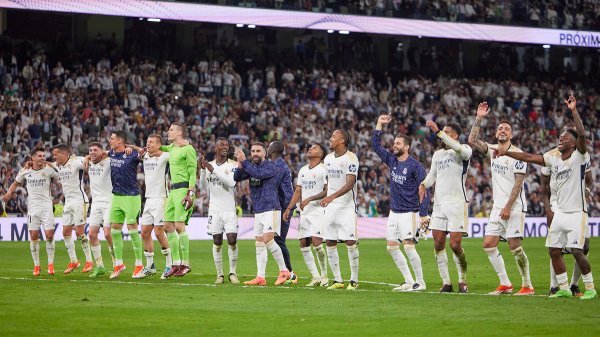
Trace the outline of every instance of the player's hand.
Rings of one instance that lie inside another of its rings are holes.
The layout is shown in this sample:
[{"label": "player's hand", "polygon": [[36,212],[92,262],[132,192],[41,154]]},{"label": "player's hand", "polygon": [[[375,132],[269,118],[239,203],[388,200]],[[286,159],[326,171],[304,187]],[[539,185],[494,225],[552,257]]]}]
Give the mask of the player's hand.
[{"label": "player's hand", "polygon": [[547,226],[550,227],[553,220],[554,214],[554,213],[549,207],[546,211],[547,222]]},{"label": "player's hand", "polygon": [[124,151],[125,154],[127,155],[131,155],[131,154],[133,151],[134,150],[130,147],[126,147]]},{"label": "player's hand", "polygon": [[144,155],[147,151],[147,147],[142,147],[144,148],[141,148],[139,152],[138,151],[139,157],[145,156]]},{"label": "player's hand", "polygon": [[379,116],[377,123],[382,125],[390,123],[392,119],[391,115],[387,114],[386,114]]},{"label": "player's hand", "polygon": [[179,146],[183,147],[184,146],[190,145],[190,141],[186,139],[183,139],[179,144]]},{"label": "player's hand", "polygon": [[500,214],[500,218],[503,220],[508,220],[510,217],[510,208],[505,207],[501,210]]},{"label": "player's hand", "polygon": [[7,193],[8,194],[5,194],[2,198],[3,203],[7,203],[8,201],[11,197],[11,195]]},{"label": "player's hand", "polygon": [[478,107],[476,115],[478,117],[485,117],[489,114],[490,110],[490,109],[487,102],[481,102],[478,106]]},{"label": "player's hand", "polygon": [[430,216],[421,216],[420,219],[420,228],[424,230],[426,230],[428,229],[431,218]]},{"label": "player's hand", "polygon": [[498,158],[498,157],[506,155],[506,153],[508,149],[502,149],[499,147],[495,149],[494,148],[493,156],[494,154],[494,158]]},{"label": "player's hand", "polygon": [[284,212],[282,217],[285,222],[289,221],[290,214],[290,210],[288,209],[286,209],[285,212]]},{"label": "player's hand", "polygon": [[234,154],[237,159],[238,163],[240,163],[245,162],[243,161],[247,159],[246,158],[245,153],[240,149],[235,149]]},{"label": "player's hand", "polygon": [[311,202],[307,199],[302,201],[301,202],[299,208],[300,206],[300,210],[304,210],[304,208]]},{"label": "player's hand", "polygon": [[33,163],[32,161],[29,161],[25,162],[25,163],[23,167],[25,169],[31,169],[33,167]]},{"label": "player's hand", "polygon": [[192,197],[188,194],[183,199],[181,203],[186,211],[190,209],[192,207],[193,203]]},{"label": "player's hand", "polygon": [[572,95],[571,94],[567,100],[565,100],[565,104],[567,104],[568,109],[572,110],[572,111],[576,109],[576,98]]},{"label": "player's hand", "polygon": [[433,121],[431,120],[426,122],[426,126],[430,128],[433,132],[437,134],[440,131],[438,125]]},{"label": "player's hand", "polygon": [[419,202],[422,203],[425,198],[426,194],[426,187],[422,184],[420,184],[419,187],[418,195],[419,197]]},{"label": "player's hand", "polygon": [[320,205],[323,207],[325,207],[333,201],[335,199],[331,196],[327,196],[320,201]]}]

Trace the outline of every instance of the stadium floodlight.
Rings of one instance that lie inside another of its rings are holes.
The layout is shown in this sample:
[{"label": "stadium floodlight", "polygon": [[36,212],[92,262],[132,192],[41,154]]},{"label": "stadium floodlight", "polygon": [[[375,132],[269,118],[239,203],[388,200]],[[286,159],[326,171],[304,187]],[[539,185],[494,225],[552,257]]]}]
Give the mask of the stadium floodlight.
[{"label": "stadium floodlight", "polygon": [[236,27],[240,28],[244,27],[244,24],[236,24]]},{"label": "stadium floodlight", "polygon": [[161,19],[157,18],[148,18],[147,21],[152,22],[161,22]]},{"label": "stadium floodlight", "polygon": [[329,34],[334,33],[334,30],[330,29],[326,31],[328,32],[326,33],[331,33]]},{"label": "stadium floodlight", "polygon": [[551,46],[548,44],[544,44],[542,47],[545,49],[550,49]]},{"label": "stadium floodlight", "polygon": [[256,25],[251,24],[247,26],[248,28],[252,29],[256,28]]},{"label": "stadium floodlight", "polygon": [[346,30],[343,30],[339,31],[339,34],[348,35],[350,32]]}]

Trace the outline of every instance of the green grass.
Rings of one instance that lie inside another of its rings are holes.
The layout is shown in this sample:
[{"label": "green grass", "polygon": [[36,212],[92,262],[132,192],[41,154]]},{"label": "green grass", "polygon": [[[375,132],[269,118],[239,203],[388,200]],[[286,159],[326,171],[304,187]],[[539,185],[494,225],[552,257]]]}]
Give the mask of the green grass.
[{"label": "green grass", "polygon": [[[68,261],[63,242],[57,243],[56,263],[57,276],[46,276],[44,262],[41,277],[31,277],[32,266],[28,242],[0,243],[0,336],[156,336],[190,335],[211,336],[289,336],[300,337],[308,335],[337,336],[448,336],[471,335],[500,336],[510,335],[529,336],[600,336],[600,327],[597,323],[600,300],[582,301],[578,299],[548,299],[545,295],[549,288],[548,259],[543,239],[527,239],[523,244],[529,257],[533,283],[539,295],[525,298],[509,296],[484,296],[498,285],[498,280],[482,249],[480,239],[463,240],[469,264],[469,295],[435,294],[441,284],[433,255],[433,240],[420,243],[418,249],[423,261],[427,293],[392,293],[393,284],[401,283],[401,276],[387,253],[384,240],[363,240],[360,244],[360,290],[356,292],[306,288],[302,285],[310,281],[296,240],[289,241],[294,267],[301,278],[299,286],[251,288],[229,284],[213,286],[215,275],[211,252],[211,243],[207,241],[192,241],[192,274],[183,278],[160,280],[158,276],[142,280],[130,279],[133,265],[131,246],[127,241],[125,262],[129,269],[117,280],[108,280],[107,276],[93,281],[79,271],[67,276],[61,274]],[[256,272],[254,245],[252,241],[242,241],[237,271],[242,281],[250,279]],[[517,289],[521,278],[505,243],[501,248],[510,278]],[[340,257],[343,277],[350,277],[346,249],[340,246]],[[276,274],[276,263],[269,256],[268,283],[273,284]],[[596,248],[600,239],[593,238],[590,260],[593,267],[600,254]],[[451,276],[456,287],[456,271],[449,255]],[[156,259],[158,266],[162,269],[164,261],[159,252]],[[569,275],[572,269],[573,259],[567,255]],[[41,243],[41,261],[45,262],[45,247]],[[105,261],[111,261],[105,250]],[[84,257],[80,249],[77,256]]]}]

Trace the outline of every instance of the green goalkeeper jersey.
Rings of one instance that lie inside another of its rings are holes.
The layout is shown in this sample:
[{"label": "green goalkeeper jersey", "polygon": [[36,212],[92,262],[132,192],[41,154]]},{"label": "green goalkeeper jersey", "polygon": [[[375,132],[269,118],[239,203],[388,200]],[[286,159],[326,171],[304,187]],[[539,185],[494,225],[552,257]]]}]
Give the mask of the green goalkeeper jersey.
[{"label": "green goalkeeper jersey", "polygon": [[189,188],[193,188],[196,184],[197,162],[197,153],[193,146],[189,145],[181,147],[174,144],[163,146],[161,146],[159,150],[170,153],[169,157],[170,175],[172,184],[184,182],[189,182]]}]

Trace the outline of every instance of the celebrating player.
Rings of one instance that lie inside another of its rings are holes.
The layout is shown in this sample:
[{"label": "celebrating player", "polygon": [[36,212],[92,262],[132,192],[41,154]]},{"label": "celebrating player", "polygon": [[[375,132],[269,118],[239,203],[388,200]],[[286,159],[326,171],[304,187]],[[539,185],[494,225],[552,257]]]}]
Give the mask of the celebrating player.
[{"label": "celebrating player", "polygon": [[171,187],[165,210],[165,230],[167,233],[168,243],[172,253],[173,265],[171,269],[162,274],[165,279],[172,276],[180,277],[185,275],[191,271],[189,258],[190,254],[189,238],[186,230],[186,226],[193,209],[193,199],[195,195],[195,188],[197,168],[197,154],[195,149],[184,139],[185,135],[185,125],[175,122],[170,127],[168,131],[168,140],[172,143],[167,146],[161,146],[160,151],[169,152],[169,159]]},{"label": "celebrating player", "polygon": [[344,288],[343,280],[341,276],[337,246],[338,240],[345,241],[348,253],[351,275],[347,290],[356,290],[358,287],[359,257],[357,223],[356,201],[357,187],[356,182],[359,166],[358,157],[348,149],[350,137],[348,132],[339,129],[334,131],[329,141],[331,152],[325,157],[324,162],[327,172],[327,196],[320,201],[320,205],[325,208],[323,228],[322,234],[326,241],[329,264],[335,279],[328,289],[340,289]]},{"label": "celebrating player", "polygon": [[137,274],[137,278],[142,278],[156,274],[156,269],[153,261],[154,255],[154,244],[152,238],[153,229],[161,247],[161,251],[166,259],[166,266],[165,271],[168,272],[172,265],[172,259],[168,241],[164,231],[164,213],[166,201],[168,196],[167,177],[169,169],[168,170],[169,153],[160,151],[162,139],[160,135],[156,134],[150,134],[147,140],[146,152],[142,158],[143,160],[145,187],[145,196],[146,198],[144,208],[140,221],[142,226],[141,234],[144,247],[144,254],[146,258],[146,265],[141,273]]},{"label": "celebrating player", "polygon": [[280,271],[275,285],[283,284],[289,279],[290,273],[286,266],[281,249],[274,240],[275,236],[280,233],[281,221],[281,205],[278,197],[279,169],[274,163],[266,160],[267,149],[263,143],[254,143],[251,148],[252,161],[247,161],[243,150],[236,149],[235,154],[238,161],[238,168],[235,172],[233,179],[237,182],[249,179],[251,196],[255,216],[254,225],[254,233],[256,241],[257,277],[243,283],[247,285],[266,285],[266,281],[267,249],[271,251],[273,257],[277,263]]},{"label": "celebrating player", "polygon": [[58,179],[59,175],[56,169],[45,164],[44,152],[43,148],[36,147],[31,151],[32,163],[32,168],[24,168],[19,171],[15,179],[2,199],[6,203],[11,197],[17,187],[26,184],[26,188],[28,195],[27,215],[30,240],[30,249],[34,264],[33,276],[39,276],[41,267],[39,255],[40,243],[40,228],[43,228],[46,239],[46,248],[48,265],[47,268],[48,275],[54,275],[54,262],[55,248],[54,233],[55,225],[50,188],[52,178]]},{"label": "celebrating player", "polygon": [[127,134],[125,131],[118,130],[111,134],[109,142],[111,150],[109,152],[111,173],[112,191],[111,207],[110,212],[111,232],[113,239],[113,247],[115,255],[115,265],[113,271],[110,276],[111,279],[118,277],[126,268],[123,262],[123,245],[122,228],[125,224],[128,229],[132,244],[135,260],[135,268],[132,277],[137,279],[143,270],[142,259],[142,244],[137,224],[141,206],[141,200],[140,191],[137,179],[137,168],[140,161],[139,157],[140,153],[134,150],[129,155],[125,153]]},{"label": "celebrating player", "polygon": [[201,171],[200,182],[200,188],[207,189],[209,198],[208,232],[213,238],[213,248],[212,250],[217,276],[215,283],[220,284],[224,283],[224,278],[222,256],[223,233],[225,232],[228,244],[229,270],[228,278],[230,282],[236,284],[240,282],[236,274],[236,269],[238,254],[237,239],[238,227],[238,221],[236,213],[235,196],[235,190],[236,182],[234,179],[234,173],[238,167],[237,162],[228,159],[230,147],[229,139],[220,137],[216,140],[215,159],[208,163],[202,155],[200,158]]},{"label": "celebrating player", "polygon": [[570,249],[581,271],[586,290],[581,299],[585,300],[597,297],[597,293],[595,289],[590,265],[583,251],[587,222],[587,201],[585,197],[585,169],[590,157],[586,147],[586,141],[585,130],[576,107],[576,100],[574,96],[570,96],[565,102],[572,113],[575,122],[576,130],[569,129],[561,133],[559,137],[558,152],[550,151],[543,155],[539,155],[498,149],[498,156],[505,155],[520,160],[548,167],[551,171],[551,185],[556,184],[555,189],[550,191],[556,193],[556,207],[546,242],[560,289],[549,297],[572,297],[573,295],[569,288],[569,284],[563,257],[561,253],[563,249]]},{"label": "celebrating player", "polygon": [[93,142],[89,144],[89,159],[86,157],[88,174],[90,181],[90,189],[92,197],[92,203],[88,222],[89,224],[89,233],[91,248],[95,263],[95,267],[90,275],[93,278],[105,274],[105,268],[102,257],[101,250],[101,245],[98,236],[100,227],[103,227],[104,234],[108,244],[109,251],[114,263],[114,253],[111,233],[110,228],[110,212],[112,196],[112,190],[110,160],[104,151],[101,144],[97,142]]},{"label": "celebrating player", "polygon": [[[372,145],[375,152],[391,170],[391,211],[388,219],[386,236],[387,242],[387,249],[393,260],[405,279],[402,285],[392,290],[397,291],[418,291],[426,289],[420,257],[414,245],[417,241],[418,225],[416,217],[420,216],[420,225],[424,227],[429,220],[427,216],[429,205],[429,197],[428,192],[422,203],[419,201],[418,188],[426,175],[424,167],[416,159],[409,155],[411,138],[405,135],[396,136],[393,146],[393,154],[384,149],[381,144],[381,137],[383,125],[391,122],[391,115],[382,115],[378,119],[372,140]],[[404,244],[404,249],[415,274],[416,283],[411,274],[406,259],[399,248],[400,242]]]},{"label": "celebrating player", "polygon": [[69,146],[65,144],[59,144],[53,147],[52,153],[55,161],[54,166],[59,173],[60,180],[65,200],[64,210],[62,218],[63,226],[63,235],[66,248],[70,259],[70,263],[64,273],[67,274],[78,268],[80,264],[77,258],[74,244],[72,236],[73,229],[75,229],[77,238],[80,242],[85,255],[86,261],[82,272],[86,273],[93,269],[93,263],[89,240],[85,232],[86,215],[89,204],[89,200],[87,195],[84,191],[83,181],[84,171],[84,157],[80,157],[71,155]]},{"label": "celebrating player", "polygon": [[436,261],[443,284],[439,292],[452,292],[453,289],[448,270],[448,260],[445,248],[447,234],[450,233],[450,246],[453,252],[453,258],[458,271],[459,281],[459,292],[464,293],[468,292],[466,273],[467,269],[466,256],[461,244],[463,235],[467,236],[468,224],[468,202],[465,191],[465,181],[472,150],[468,145],[459,143],[458,139],[461,133],[461,127],[455,123],[447,123],[443,130],[440,130],[435,122],[427,120],[426,125],[444,142],[444,148],[436,151],[433,155],[429,172],[419,188],[419,195],[421,200],[425,198],[426,188],[431,187],[435,182],[434,205],[430,227],[433,233]]},{"label": "celebrating player", "polygon": [[523,183],[527,167],[525,163],[505,156],[499,157],[494,157],[494,149],[500,148],[504,150],[521,151],[512,144],[512,124],[508,121],[504,120],[499,123],[496,129],[497,144],[489,144],[479,140],[479,134],[482,122],[490,111],[487,102],[479,103],[474,124],[469,136],[469,144],[476,150],[490,158],[491,162],[492,187],[494,204],[486,230],[483,246],[488,258],[500,280],[500,285],[490,295],[511,294],[514,288],[508,277],[503,258],[497,247],[501,237],[507,239],[510,250],[516,261],[522,280],[521,289],[514,295],[534,295],[534,289],[531,283],[528,258],[521,244],[523,237],[525,212],[528,210],[523,189]]},{"label": "celebrating player", "polygon": [[[301,168],[298,174],[296,186],[294,193],[283,215],[283,220],[288,221],[295,205],[300,201],[300,207],[301,213],[298,234],[302,255],[312,277],[307,286],[328,286],[327,269],[327,258],[325,249],[323,247],[322,228],[324,209],[320,206],[319,201],[327,195],[327,172],[322,162],[327,153],[324,147],[319,144],[314,144],[308,150],[306,157],[309,163]],[[320,270],[320,274],[316,267],[313,255],[311,251],[311,242],[316,252]]]}]

